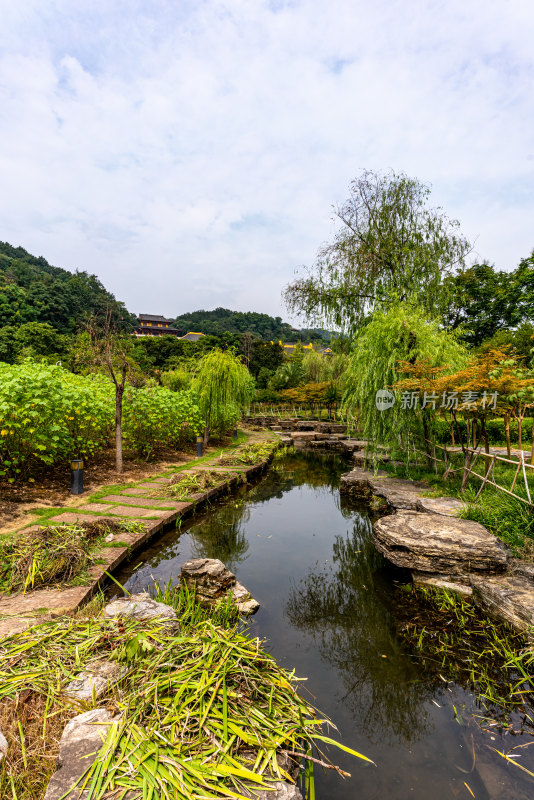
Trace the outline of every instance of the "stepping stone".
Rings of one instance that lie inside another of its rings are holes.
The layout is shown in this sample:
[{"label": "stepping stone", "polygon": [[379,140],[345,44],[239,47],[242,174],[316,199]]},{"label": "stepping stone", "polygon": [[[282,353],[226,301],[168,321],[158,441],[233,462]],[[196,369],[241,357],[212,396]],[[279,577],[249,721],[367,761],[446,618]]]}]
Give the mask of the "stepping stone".
[{"label": "stepping stone", "polygon": [[79,507],[81,511],[87,511],[103,513],[109,512],[109,505],[105,503],[90,503]]},{"label": "stepping stone", "polygon": [[413,513],[406,511],[381,518],[373,524],[373,540],[378,550],[387,558],[398,566],[418,571],[437,574],[463,575],[475,572],[501,572],[506,569],[508,557],[505,546],[483,526],[476,522],[432,513]]},{"label": "stepping stone", "polygon": [[534,584],[527,578],[521,575],[507,575],[496,577],[476,577],[473,582],[473,598],[475,603],[490,615],[511,623],[514,628],[522,633],[526,633],[531,641],[534,641]]},{"label": "stepping stone", "polygon": [[109,507],[109,513],[111,514],[140,520],[149,516],[158,516],[155,512],[150,509],[146,509],[124,505],[110,506]]},{"label": "stepping stone", "polygon": [[[64,512],[50,519],[49,522],[58,523],[63,523],[70,524],[78,522],[94,522],[96,518],[94,515],[72,512]],[[108,513],[110,508],[106,507],[108,511]]]},{"label": "stepping stone", "polygon": [[422,497],[417,500],[417,510],[449,516],[458,516],[460,512],[465,505],[461,500],[451,497]]},{"label": "stepping stone", "polygon": [[161,507],[166,505],[164,498],[142,497],[135,497],[120,495],[107,495],[105,501],[111,503],[118,503],[124,505],[152,507]]}]

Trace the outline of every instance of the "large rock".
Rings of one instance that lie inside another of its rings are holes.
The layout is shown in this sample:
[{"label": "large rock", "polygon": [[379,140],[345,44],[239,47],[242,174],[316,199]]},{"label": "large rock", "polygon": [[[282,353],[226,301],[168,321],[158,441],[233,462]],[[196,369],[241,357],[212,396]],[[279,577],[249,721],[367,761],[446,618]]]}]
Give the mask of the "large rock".
[{"label": "large rock", "polygon": [[193,559],[183,564],[181,571],[181,580],[188,588],[190,592],[195,593],[198,600],[203,606],[210,608],[214,606],[231,592],[238,612],[242,614],[251,614],[258,610],[259,605],[242,585],[238,583],[234,574],[218,559]]},{"label": "large rock", "polygon": [[59,800],[63,798],[67,800],[85,800],[89,794],[87,789],[81,795],[78,789],[73,788],[78,781],[94,760],[96,756],[90,756],[99,750],[108,732],[109,727],[119,720],[120,716],[114,717],[108,709],[100,708],[86,712],[71,719],[66,725],[60,740],[59,746],[58,769],[51,779],[45,795],[44,800]]},{"label": "large rock", "polygon": [[160,617],[171,620],[176,620],[177,616],[175,610],[169,605],[154,601],[148,593],[145,592],[115,599],[104,608],[103,612],[103,616],[110,619],[113,618],[128,617],[137,620],[146,620]]},{"label": "large rock", "polygon": [[368,503],[372,502],[374,498],[379,497],[384,499],[389,507],[393,509],[417,510],[421,492],[429,487],[424,482],[399,479],[389,476],[383,471],[374,472],[357,467],[341,476],[340,483],[340,493]]},{"label": "large rock", "polygon": [[462,575],[481,572],[499,573],[506,569],[508,557],[504,545],[484,527],[477,522],[429,513],[400,512],[375,521],[373,528],[373,536],[376,548],[397,566],[424,572],[453,575]]},{"label": "large rock", "polygon": [[478,577],[473,580],[473,598],[475,603],[490,615],[511,623],[514,628],[520,632],[528,635],[530,639],[534,641],[534,583],[528,578],[518,574],[508,574],[498,577]]}]

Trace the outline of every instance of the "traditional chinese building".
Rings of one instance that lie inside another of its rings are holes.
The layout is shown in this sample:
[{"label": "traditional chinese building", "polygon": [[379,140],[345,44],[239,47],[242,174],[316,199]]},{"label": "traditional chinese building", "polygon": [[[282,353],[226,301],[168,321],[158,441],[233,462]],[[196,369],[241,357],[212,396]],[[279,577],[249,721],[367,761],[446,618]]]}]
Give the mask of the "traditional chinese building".
[{"label": "traditional chinese building", "polygon": [[134,334],[138,336],[155,336],[168,335],[179,336],[180,332],[176,328],[172,327],[173,320],[167,319],[160,315],[156,315],[140,314],[138,318],[140,325],[134,328]]}]

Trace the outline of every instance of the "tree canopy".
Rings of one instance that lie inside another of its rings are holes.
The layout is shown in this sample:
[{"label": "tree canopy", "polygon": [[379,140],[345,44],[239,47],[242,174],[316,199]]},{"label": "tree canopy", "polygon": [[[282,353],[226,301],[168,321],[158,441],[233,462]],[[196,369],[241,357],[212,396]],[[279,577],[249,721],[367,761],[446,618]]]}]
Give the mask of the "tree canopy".
[{"label": "tree canopy", "polygon": [[462,264],[471,246],[459,231],[459,222],[448,218],[441,209],[428,207],[430,187],[402,173],[365,171],[351,183],[348,199],[336,209],[335,215],[340,225],[333,240],[320,247],[315,265],[285,289],[285,300],[290,311],[303,314],[309,319],[353,333],[371,310],[395,299],[416,301],[427,313],[436,314],[445,306],[443,279]]},{"label": "tree canopy", "polygon": [[534,322],[534,253],[522,260],[516,270],[509,272],[498,270],[486,261],[461,270],[447,279],[449,301],[443,320],[446,326],[453,329],[460,328],[462,337],[468,344],[476,347],[495,336],[499,331],[515,329],[519,326]]},{"label": "tree canopy", "polygon": [[51,265],[42,257],[35,257],[21,247],[14,247],[6,242],[0,242],[0,327],[36,322],[48,324],[61,334],[73,334],[81,323],[92,314],[103,315],[109,308],[117,325],[124,330],[130,330],[136,319],[126,309],[102,284],[96,276],[83,271],[71,272]]}]

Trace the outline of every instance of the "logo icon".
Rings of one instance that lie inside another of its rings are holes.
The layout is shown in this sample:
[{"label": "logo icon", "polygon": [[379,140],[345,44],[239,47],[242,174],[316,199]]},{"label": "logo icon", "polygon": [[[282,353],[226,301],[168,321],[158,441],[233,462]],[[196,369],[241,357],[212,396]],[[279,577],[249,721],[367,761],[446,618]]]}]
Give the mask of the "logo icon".
[{"label": "logo icon", "polygon": [[391,391],[383,389],[376,392],[375,401],[376,406],[379,411],[383,411],[389,409],[394,405],[395,401],[395,395]]}]

